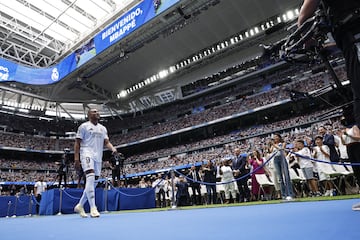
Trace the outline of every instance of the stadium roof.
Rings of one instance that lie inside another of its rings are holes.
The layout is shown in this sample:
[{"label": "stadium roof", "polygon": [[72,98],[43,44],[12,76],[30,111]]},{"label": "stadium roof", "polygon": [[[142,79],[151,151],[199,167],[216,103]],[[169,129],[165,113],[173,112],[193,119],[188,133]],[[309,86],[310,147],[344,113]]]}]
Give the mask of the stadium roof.
[{"label": "stadium roof", "polygon": [[55,62],[77,46],[87,40],[98,28],[102,26],[114,17],[126,11],[138,1],[132,0],[27,0],[0,0],[0,18],[2,23],[0,27],[0,37],[2,45],[2,56],[17,62],[38,67],[48,66]]},{"label": "stadium roof", "polygon": [[[141,110],[177,99],[181,97],[180,89],[182,85],[224,69],[232,65],[259,55],[260,51],[258,45],[262,42],[272,42],[284,35],[279,34],[275,37],[267,36],[263,31],[249,40],[234,44],[219,51],[222,61],[210,57],[179,68],[175,66],[185,63],[203,51],[226,41],[242,32],[249,34],[258,25],[267,21],[274,16],[283,14],[298,7],[302,1],[296,0],[181,0],[181,1],[94,58],[56,84],[40,86],[10,82],[0,83],[1,105],[17,110],[26,108],[42,113],[51,112],[57,116],[75,118],[77,114],[84,116],[84,107],[98,107],[103,114],[115,116],[125,112]],[[141,0],[0,0],[0,57],[18,63],[35,67],[46,67],[57,63],[91,39],[96,34],[136,5],[142,2]],[[140,98],[146,99],[150,106],[145,106]],[[172,76],[167,75],[174,70]],[[167,1],[154,1],[162,3]]]}]

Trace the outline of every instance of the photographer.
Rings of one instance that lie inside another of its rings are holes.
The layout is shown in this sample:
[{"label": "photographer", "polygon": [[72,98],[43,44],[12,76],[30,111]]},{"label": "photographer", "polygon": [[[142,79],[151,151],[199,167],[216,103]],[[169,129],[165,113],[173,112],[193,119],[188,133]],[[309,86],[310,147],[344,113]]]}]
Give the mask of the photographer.
[{"label": "photographer", "polygon": [[64,180],[64,186],[66,189],[67,185],[67,178],[69,167],[69,157],[68,155],[70,151],[67,149],[65,149],[60,161],[58,164],[59,164],[58,174],[59,182],[59,189],[62,184],[62,180]]},{"label": "photographer", "polygon": [[[313,15],[319,5],[322,4],[326,11],[327,16],[330,21],[333,36],[337,45],[343,53],[345,60],[347,75],[351,84],[353,93],[354,105],[353,113],[354,117],[354,126],[351,128],[352,138],[360,138],[360,132],[359,128],[360,124],[360,1],[356,0],[345,0],[341,1],[335,0],[304,0],[303,4],[300,11],[298,21],[298,26],[300,26],[309,18]],[[360,210],[360,203],[353,205],[353,210]]]},{"label": "photographer", "polygon": [[119,153],[112,156],[109,161],[110,165],[110,169],[112,170],[112,183],[114,187],[118,187],[119,185],[121,173],[123,168],[124,160],[125,160],[123,155],[120,153]]}]

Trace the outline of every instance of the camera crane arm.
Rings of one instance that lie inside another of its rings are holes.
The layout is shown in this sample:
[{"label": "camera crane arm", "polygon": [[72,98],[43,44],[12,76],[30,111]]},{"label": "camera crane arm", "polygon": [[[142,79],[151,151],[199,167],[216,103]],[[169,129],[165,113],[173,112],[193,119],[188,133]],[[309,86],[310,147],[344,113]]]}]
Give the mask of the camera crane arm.
[{"label": "camera crane arm", "polygon": [[[342,91],[343,87],[328,59],[328,50],[324,44],[324,43],[327,38],[327,34],[331,32],[331,28],[323,9],[318,9],[313,17],[309,18],[299,27],[295,31],[285,38],[279,41],[272,45],[268,46],[263,46],[264,50],[263,58],[264,57],[278,56],[285,61],[290,62],[301,62],[300,57],[304,55],[308,56],[312,56],[314,58],[319,58],[323,62],[325,66],[335,83],[338,90]],[[306,48],[305,45],[311,41],[315,44],[310,48]]]}]

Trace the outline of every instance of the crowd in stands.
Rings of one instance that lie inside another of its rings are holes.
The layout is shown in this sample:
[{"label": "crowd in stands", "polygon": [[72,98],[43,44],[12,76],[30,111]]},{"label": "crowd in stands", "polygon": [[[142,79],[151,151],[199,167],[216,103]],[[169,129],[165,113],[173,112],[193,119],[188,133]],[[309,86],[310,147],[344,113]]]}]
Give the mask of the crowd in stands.
[{"label": "crowd in stands", "polygon": [[[227,116],[242,112],[279,101],[289,99],[289,91],[295,89],[299,92],[303,92],[307,93],[328,85],[330,84],[329,75],[322,73],[313,76],[300,78],[287,84],[276,87],[268,91],[258,93],[217,106],[207,109],[200,113],[195,113],[152,125],[153,118],[147,115],[148,122],[144,124],[143,128],[131,131],[124,134],[118,134],[110,135],[112,142],[116,145],[133,142],[150,137],[156,136],[184,128],[194,126],[214,120]],[[73,147],[73,140],[65,139],[60,139],[38,136],[33,136],[0,132],[0,136],[1,146],[6,146],[37,150],[60,150]],[[337,68],[337,73],[342,80],[346,80],[346,78],[343,67]],[[113,129],[117,127],[116,123],[115,126],[109,124],[108,129]],[[167,112],[170,116],[173,112]]]},{"label": "crowd in stands", "polygon": [[[163,122],[144,128],[132,131],[125,134],[115,135],[112,136],[112,141],[118,144],[128,143],[142,139],[163,134],[180,129],[197,125],[241,112],[258,107],[279,101],[287,99],[290,97],[289,90],[294,89],[298,91],[307,93],[328,85],[330,84],[329,77],[325,74],[319,74],[314,76],[303,78],[285,85],[274,88],[268,91],[259,93],[211,108],[207,109],[201,113],[185,115],[186,116]],[[340,73],[345,69],[339,69]],[[345,75],[341,74],[339,75],[343,76]],[[346,78],[341,79],[345,80]]]},{"label": "crowd in stands", "polygon": [[[248,153],[256,149],[261,150],[262,156],[266,157],[265,151],[269,138],[273,132],[283,130],[289,127],[291,131],[284,131],[283,136],[285,141],[290,144],[300,137],[314,137],[313,130],[319,126],[328,124],[334,133],[338,133],[343,128],[338,121],[327,120],[323,122],[314,123],[317,114],[321,116],[322,112],[318,113],[277,122],[268,125],[251,127],[237,133],[214,138],[206,140],[189,145],[169,149],[165,148],[158,151],[136,156],[127,160],[124,167],[125,174],[131,174],[170,168],[171,167],[197,163],[201,163],[205,164],[209,161],[213,161],[217,164],[221,164],[222,160],[227,158],[232,155],[232,151],[235,147],[240,148],[243,153]],[[39,177],[45,175],[45,179],[50,182],[56,182],[57,178],[57,166],[55,162],[46,162],[19,160],[0,159],[1,169],[1,181],[36,181]],[[77,175],[72,165],[69,172],[68,182],[77,180]],[[111,170],[105,167],[101,176],[106,177],[111,177]],[[300,127],[307,123],[312,123],[307,127]],[[149,182],[143,185],[148,187],[151,182],[148,178]],[[129,187],[140,187],[140,185],[133,185]]]},{"label": "crowd in stands", "polygon": [[[39,176],[43,176],[49,181],[55,181],[57,176],[57,167],[55,161],[44,161],[26,160],[10,159],[0,158],[0,182],[35,182],[41,177]],[[14,194],[16,192],[10,191]],[[3,190],[3,194],[7,194],[4,192]],[[10,192],[7,193],[10,194]]]},{"label": "crowd in stands", "polygon": [[57,149],[56,148],[56,139],[51,138],[42,136],[33,136],[29,135],[19,134],[8,132],[1,132],[0,135],[1,142],[0,146],[5,147],[9,147],[22,148],[30,150],[59,150]]},{"label": "crowd in stands", "polygon": [[132,163],[140,161],[152,160],[155,159],[191,151],[196,151],[199,149],[209,148],[217,145],[221,145],[241,139],[282,130],[288,127],[293,127],[301,128],[301,126],[312,123],[316,120],[318,115],[320,115],[325,111],[321,111],[312,114],[304,115],[285,120],[262,125],[253,126],[249,128],[245,128],[228,134],[202,140],[187,144],[180,145],[175,147],[162,149],[148,153],[145,153],[133,155],[127,158],[126,163]]},{"label": "crowd in stands", "polygon": [[197,107],[203,107],[208,110],[213,108],[215,106],[220,106],[238,99],[242,99],[247,96],[249,96],[263,92],[263,85],[273,85],[274,87],[289,82],[290,76],[297,76],[299,79],[302,75],[299,71],[299,67],[288,66],[288,69],[282,69],[271,74],[256,76],[242,83],[239,83],[222,90],[189,100],[180,101],[151,109],[144,114],[138,113],[135,117],[129,116],[125,117],[121,120],[113,121],[107,125],[108,129],[118,129],[117,132],[122,129],[135,129],[150,127],[148,126],[156,127],[156,124],[160,124],[174,121],[175,120],[181,121],[185,117],[187,117],[192,114],[192,110]]},{"label": "crowd in stands", "polygon": [[[103,122],[111,132],[117,133],[109,136],[115,146],[132,142],[207,122],[280,101],[289,99],[291,90],[299,92],[310,93],[331,84],[329,77],[325,72],[312,75],[308,75],[295,69],[290,69],[281,73],[275,73],[267,78],[265,82],[272,85],[270,89],[263,91],[256,83],[238,86],[213,95],[207,95],[194,101],[176,103],[167,107],[155,109],[134,118],[130,116],[121,120]],[[169,148],[165,146],[161,149],[130,156],[126,159],[124,170],[126,174],[134,174],[185,165],[190,165],[197,163],[205,164],[210,161],[214,162],[215,166],[223,165],[223,160],[232,156],[234,148],[240,148],[241,152],[248,153],[258,149],[263,157],[268,157],[266,150],[269,140],[274,132],[281,131],[287,144],[292,145],[296,139],[303,139],[314,138],[313,129],[317,129],[321,125],[329,124],[333,133],[341,135],[342,127],[338,120],[327,120],[323,122],[317,122],[317,116],[322,115],[322,111],[295,117],[290,119],[244,128],[231,133]],[[51,123],[41,124],[44,128],[40,131],[35,122],[30,121],[30,125],[26,125],[27,131],[20,134],[10,128],[0,134],[0,147],[23,148],[29,150],[61,150],[67,148],[73,149],[74,139],[50,138],[46,133],[55,128],[59,132],[76,130],[76,123],[68,122],[60,126]],[[0,162],[0,181],[11,181],[18,182],[23,181],[34,182],[41,176],[45,177],[47,182],[57,182],[57,164],[54,160],[45,162],[30,160],[6,159],[2,158]],[[4,115],[0,122],[4,126],[13,126],[13,129],[22,130],[25,125],[18,117]],[[137,184],[132,183],[131,187],[151,187],[153,179],[143,179]],[[345,68],[341,66],[336,69],[337,75],[341,81],[346,80]],[[76,181],[78,176],[72,165],[69,170],[68,181]],[[200,113],[192,113],[191,108],[195,106],[210,106]],[[111,177],[111,169],[104,167],[102,176]],[[134,125],[141,126],[141,129],[130,129]],[[31,132],[44,133],[31,135]],[[214,102],[218,104],[209,104]]]},{"label": "crowd in stands", "polygon": [[57,121],[55,120],[49,120],[37,118],[26,118],[26,124],[24,124],[24,117],[11,114],[8,114],[0,112],[0,127],[3,131],[8,132],[22,133],[28,135],[32,135],[49,136],[50,133],[54,133],[63,134],[66,132],[76,131],[77,123],[69,120],[64,120],[62,119]]},{"label": "crowd in stands", "polygon": [[[284,136],[287,142],[291,143],[300,135],[308,135],[309,137],[313,135],[312,131],[319,123],[314,123],[313,121],[316,114],[308,116],[300,117],[262,126],[258,126],[240,131],[237,133],[209,139],[187,145],[182,145],[178,148],[162,149],[158,151],[132,156],[128,159],[125,166],[127,173],[135,173],[155,170],[179,165],[190,164],[210,160],[209,156],[217,156],[216,159],[223,158],[228,154],[224,146],[230,146],[236,144],[238,141],[240,147],[244,153],[251,152],[253,148],[258,149],[263,149],[266,144],[266,141],[273,132],[285,130],[283,128],[291,127],[297,130],[289,131],[286,136]],[[336,121],[334,124],[335,130],[342,128]],[[300,127],[307,123],[312,123],[312,125],[308,127]],[[181,155],[185,152],[193,152],[189,154]],[[169,158],[165,160],[163,158],[167,156]],[[260,134],[263,136],[255,136]],[[144,161],[145,158],[149,161]],[[327,122],[324,122],[320,124],[324,124]],[[266,133],[270,134],[264,136]],[[163,160],[158,161],[159,158]]]},{"label": "crowd in stands", "polygon": [[[234,159],[234,149],[239,148],[241,153],[246,153],[249,157],[252,152],[258,151],[263,162],[270,158],[269,145],[273,138],[274,131],[279,130],[271,127],[269,134],[254,137],[250,135],[246,136],[240,140],[233,139],[233,141],[209,148],[200,149],[182,154],[175,154],[174,152],[166,158],[156,159],[125,164],[125,171],[127,174],[151,171],[157,172],[162,168],[167,175],[166,169],[183,165],[192,166],[195,164],[201,164],[198,168],[200,176],[203,176],[203,168],[210,160],[217,169],[221,169],[225,162],[229,159]],[[298,160],[294,160],[294,155],[289,151],[298,151],[297,145],[297,141],[301,141],[312,150],[312,144],[319,135],[319,129],[325,126],[327,133],[334,136],[339,156],[342,162],[349,162],[346,148],[340,140],[344,133],[344,126],[340,123],[339,118],[334,118],[314,123],[307,127],[296,127],[289,131],[283,131],[282,136],[287,147],[287,160],[289,165],[289,169],[293,169],[295,173],[301,172]],[[296,181],[292,182],[294,190],[293,197],[314,196],[332,196],[335,194],[346,194],[349,186],[352,189],[356,189],[356,178],[351,179],[353,185],[346,186],[346,183],[339,179],[331,179],[331,189],[327,189],[326,183],[323,179],[316,177],[316,181],[320,190],[313,192],[307,184],[304,191],[304,186],[300,186]],[[155,177],[147,179],[142,178],[137,185],[131,185],[131,187],[150,187],[154,186]],[[274,184],[276,181],[274,178],[276,170],[272,159],[266,166],[266,173],[271,172],[268,176]],[[275,125],[281,126],[287,123],[291,126],[300,119],[291,119],[291,120],[275,123]],[[278,194],[269,197],[271,198],[281,198],[280,193],[280,187],[275,184],[274,188]],[[258,190],[252,191],[251,200],[259,200]],[[313,162],[316,175],[320,173],[320,168],[316,166],[318,162]],[[221,172],[217,171],[217,178],[219,182],[222,178]],[[253,182],[257,182],[256,178],[251,178],[249,184],[254,187]],[[191,187],[191,181],[188,177],[185,181],[189,182]],[[188,175],[189,169],[182,174]],[[182,181],[176,177],[175,182]],[[194,203],[194,199],[190,198],[190,202]],[[241,199],[233,199],[233,201],[241,201]],[[250,171],[255,170],[249,165]],[[104,173],[111,174],[107,169]],[[321,161],[326,161],[325,159],[317,158]],[[334,169],[332,170],[337,174],[340,174]],[[329,163],[328,168],[333,168]],[[354,191],[358,194],[358,189]],[[352,171],[348,170],[349,174]]]},{"label": "crowd in stands", "polygon": [[[215,85],[222,84],[229,81],[233,80],[234,78],[241,77],[246,75],[263,69],[267,67],[275,64],[280,62],[280,59],[273,59],[269,61],[265,61],[258,57],[247,61],[240,64],[237,64],[219,72],[205,78],[199,79],[181,87],[183,96],[187,96],[195,93],[203,91],[210,88]],[[287,71],[283,71],[282,74],[286,74],[294,68],[290,67]],[[297,66],[297,71],[301,71],[301,67]]]}]

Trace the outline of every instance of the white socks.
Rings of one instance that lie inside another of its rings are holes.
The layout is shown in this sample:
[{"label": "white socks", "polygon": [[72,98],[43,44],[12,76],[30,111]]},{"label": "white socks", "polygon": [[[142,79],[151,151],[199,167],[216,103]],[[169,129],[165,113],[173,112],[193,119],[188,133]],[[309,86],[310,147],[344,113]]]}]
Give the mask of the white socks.
[{"label": "white socks", "polygon": [[95,189],[94,185],[95,181],[95,174],[93,173],[88,173],[86,177],[86,181],[85,190],[90,207],[91,208],[95,207]]},{"label": "white socks", "polygon": [[94,173],[90,173],[86,175],[86,182],[84,191],[81,198],[80,199],[79,204],[83,206],[86,202],[88,200],[90,207],[91,208],[96,206],[95,203],[95,175]]}]

